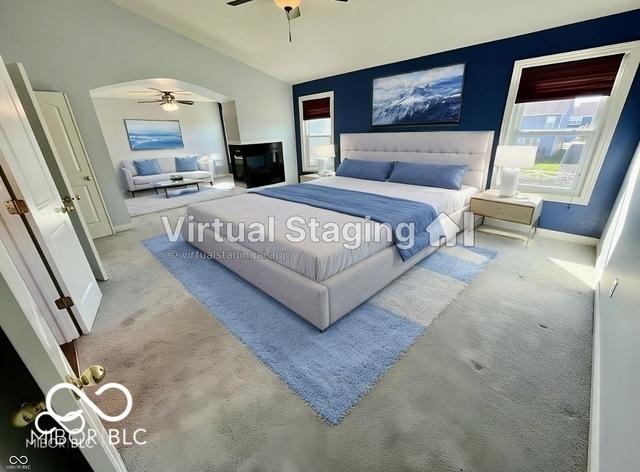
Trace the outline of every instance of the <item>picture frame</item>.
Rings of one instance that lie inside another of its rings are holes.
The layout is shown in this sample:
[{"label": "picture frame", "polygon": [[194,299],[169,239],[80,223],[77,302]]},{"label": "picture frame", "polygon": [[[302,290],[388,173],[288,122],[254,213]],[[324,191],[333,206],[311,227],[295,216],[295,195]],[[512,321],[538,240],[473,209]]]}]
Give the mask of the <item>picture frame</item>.
[{"label": "picture frame", "polygon": [[161,149],[175,149],[184,147],[180,124],[178,120],[160,120],[138,119],[124,119],[124,123],[130,148],[133,151],[137,151]]},{"label": "picture frame", "polygon": [[460,121],[466,66],[463,62],[410,72],[406,72],[377,78],[372,81],[371,124],[372,128],[452,124],[456,124]]}]

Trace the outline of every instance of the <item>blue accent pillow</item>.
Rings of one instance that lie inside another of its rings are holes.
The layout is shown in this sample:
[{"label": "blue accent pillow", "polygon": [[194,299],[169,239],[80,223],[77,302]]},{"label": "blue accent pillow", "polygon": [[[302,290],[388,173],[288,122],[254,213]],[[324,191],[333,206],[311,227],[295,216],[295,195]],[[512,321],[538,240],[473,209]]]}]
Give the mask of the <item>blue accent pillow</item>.
[{"label": "blue accent pillow", "polygon": [[463,178],[469,167],[468,165],[446,165],[424,164],[405,162],[397,162],[394,167],[389,179],[390,182],[443,188],[448,189],[460,190],[462,187]]},{"label": "blue accent pillow", "polygon": [[146,160],[134,160],[133,163],[139,175],[143,176],[150,175],[160,174],[161,172],[157,159],[148,159]]},{"label": "blue accent pillow", "polygon": [[175,162],[176,172],[182,172],[197,171],[199,170],[198,163],[198,156],[190,156],[188,157],[175,157]]},{"label": "blue accent pillow", "polygon": [[386,181],[389,176],[390,175],[394,165],[394,161],[375,161],[355,159],[346,159],[340,163],[335,175],[360,179],[380,181]]}]

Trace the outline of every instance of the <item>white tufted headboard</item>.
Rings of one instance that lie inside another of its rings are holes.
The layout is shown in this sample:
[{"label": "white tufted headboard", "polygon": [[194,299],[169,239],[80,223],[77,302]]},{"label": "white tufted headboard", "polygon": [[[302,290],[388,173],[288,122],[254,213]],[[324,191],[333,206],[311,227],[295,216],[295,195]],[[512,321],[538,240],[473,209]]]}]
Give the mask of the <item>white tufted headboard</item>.
[{"label": "white tufted headboard", "polygon": [[447,131],[443,132],[413,132],[342,134],[340,138],[340,158],[397,161],[437,164],[468,164],[471,168],[465,175],[463,183],[484,190],[486,185],[494,133],[493,131]]}]

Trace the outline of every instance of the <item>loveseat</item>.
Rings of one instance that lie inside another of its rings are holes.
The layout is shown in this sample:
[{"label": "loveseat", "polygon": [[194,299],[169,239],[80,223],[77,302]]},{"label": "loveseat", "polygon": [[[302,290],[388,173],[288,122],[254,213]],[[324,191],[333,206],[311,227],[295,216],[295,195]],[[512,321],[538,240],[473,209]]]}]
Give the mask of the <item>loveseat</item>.
[{"label": "loveseat", "polygon": [[[149,175],[139,175],[135,166],[133,160],[125,160],[121,162],[121,167],[128,191],[135,197],[135,192],[146,189],[154,188],[154,183],[170,180],[171,176],[180,176],[186,179],[193,179],[205,182],[212,182],[213,177],[213,173],[211,169],[213,162],[198,160],[198,171],[176,172],[175,157],[160,157],[155,159],[157,160],[161,173]],[[189,156],[175,156],[178,157],[191,157]]]}]

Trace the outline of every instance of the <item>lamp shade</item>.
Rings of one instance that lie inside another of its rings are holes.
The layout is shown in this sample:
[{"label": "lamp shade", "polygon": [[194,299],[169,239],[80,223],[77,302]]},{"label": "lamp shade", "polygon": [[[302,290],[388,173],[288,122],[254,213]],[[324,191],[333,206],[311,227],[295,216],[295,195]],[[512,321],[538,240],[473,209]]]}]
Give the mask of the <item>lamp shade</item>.
[{"label": "lamp shade", "polygon": [[218,153],[213,153],[209,155],[213,161],[217,164],[221,164],[225,162],[225,158],[222,154]]},{"label": "lamp shade", "polygon": [[314,157],[319,158],[335,158],[336,154],[335,153],[335,146],[332,144],[325,144],[327,145],[322,145],[314,147],[313,152]]},{"label": "lamp shade", "polygon": [[173,101],[169,101],[171,102],[166,102],[161,105],[164,110],[167,111],[175,111],[179,109],[179,108],[178,104]]},{"label": "lamp shade", "polygon": [[497,149],[494,165],[499,167],[520,168],[530,168],[534,166],[537,152],[537,146],[523,146],[503,145],[499,145]]},{"label": "lamp shade", "polygon": [[329,172],[333,172],[335,168],[334,162],[334,158],[323,157],[319,157],[321,158],[316,158],[318,173]]}]

